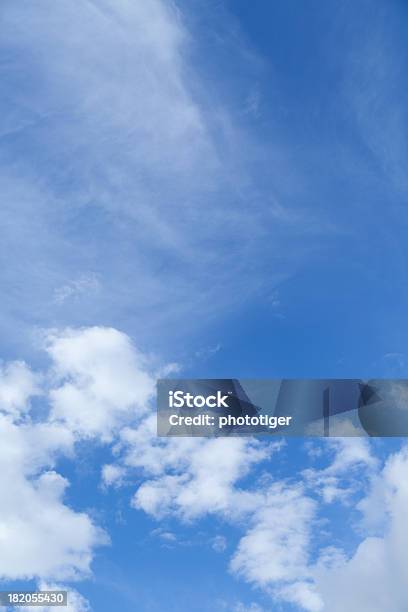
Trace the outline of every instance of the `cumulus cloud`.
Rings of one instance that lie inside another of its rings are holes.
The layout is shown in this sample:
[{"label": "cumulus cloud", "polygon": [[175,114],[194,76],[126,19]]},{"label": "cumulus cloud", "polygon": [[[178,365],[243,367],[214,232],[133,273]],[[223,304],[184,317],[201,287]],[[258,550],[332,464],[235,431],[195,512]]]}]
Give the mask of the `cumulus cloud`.
[{"label": "cumulus cloud", "polygon": [[39,375],[35,373],[22,361],[14,361],[0,366],[0,412],[5,412],[17,416],[30,409],[30,405],[29,401],[31,397],[41,393],[41,389],[40,384],[41,380]]},{"label": "cumulus cloud", "polygon": [[[189,481],[206,477],[206,469],[210,471],[213,478],[225,479],[224,483],[231,483],[246,475],[254,463],[262,460],[281,449],[283,445],[281,441],[274,442],[267,445],[248,438],[224,438],[216,440],[195,438],[167,438],[157,437],[156,413],[151,413],[134,427],[126,427],[121,430],[119,441],[115,448],[118,460],[115,466],[119,465],[123,468],[138,470],[152,482],[157,480],[169,471],[181,475],[187,476]],[[214,468],[218,465],[222,465],[225,468],[220,476]],[[108,473],[110,478],[111,472],[109,468]]]},{"label": "cumulus cloud", "polygon": [[54,454],[69,449],[72,442],[68,433],[47,425],[17,426],[8,417],[0,416],[0,486],[3,492],[0,508],[0,577],[4,579],[26,579],[34,577],[73,579],[89,573],[94,547],[107,542],[102,530],[96,527],[87,514],[76,512],[64,504],[64,494],[68,481],[55,471],[49,469]]},{"label": "cumulus cloud", "polygon": [[[223,513],[230,513],[239,517],[246,508],[248,504],[252,505],[253,499],[235,487],[236,483],[247,474],[253,462],[259,461],[262,456],[266,456],[263,450],[243,440],[240,444],[231,444],[231,440],[216,440],[217,444],[200,445],[193,449],[193,461],[188,465],[188,459],[183,460],[187,467],[174,474],[164,474],[160,477],[153,480],[146,480],[138,489],[134,496],[132,503],[135,508],[140,508],[157,517],[163,516],[174,512],[184,519],[196,518],[214,512]],[[222,462],[217,462],[217,458],[223,457]]]},{"label": "cumulus cloud", "polygon": [[97,436],[104,440],[109,440],[114,430],[128,419],[145,413],[154,389],[154,380],[148,372],[145,357],[133,347],[128,336],[112,328],[102,328],[94,327],[80,330],[69,329],[48,334],[47,339],[47,351],[52,360],[53,368],[57,382],[50,392],[51,412],[51,419],[66,424],[69,430],[80,436],[88,437]]},{"label": "cumulus cloud", "polygon": [[301,609],[311,612],[321,612],[324,608],[322,600],[314,584],[310,582],[295,581],[276,590],[276,594],[279,598],[292,604]]},{"label": "cumulus cloud", "polygon": [[[150,470],[153,465],[152,473],[157,477],[145,479],[135,494],[132,503],[135,508],[140,508],[157,517],[174,513],[187,520],[200,517],[210,513],[227,513],[238,518],[255,504],[253,498],[238,486],[239,481],[244,478],[255,464],[267,458],[272,451],[268,446],[254,440],[241,438],[205,439],[168,439],[164,445],[152,444],[153,450],[151,456],[147,455],[147,462],[143,466],[145,470]],[[139,467],[144,459],[138,448],[133,447],[125,459],[126,465]]]},{"label": "cumulus cloud", "polygon": [[252,526],[241,540],[231,562],[232,571],[243,576],[249,581],[263,586],[280,581],[296,581],[305,578],[305,568],[307,568],[310,537],[315,511],[315,502],[311,499],[304,495],[302,488],[298,486],[292,487],[288,484],[275,483],[264,494],[264,498],[258,509],[254,514],[252,520]]},{"label": "cumulus cloud", "polygon": [[361,480],[355,478],[357,473],[363,469],[365,483],[378,466],[378,462],[372,453],[370,445],[364,438],[350,438],[334,438],[326,443],[326,453],[329,457],[329,465],[323,469],[317,469],[309,468],[303,471],[303,476],[311,488],[322,496],[325,502],[342,501],[346,503],[362,485]]},{"label": "cumulus cloud", "polygon": [[[230,572],[268,593],[276,602],[284,601],[309,612],[342,611],[358,603],[360,610],[401,612],[408,604],[405,594],[408,534],[404,524],[408,493],[404,478],[408,465],[407,448],[389,458],[383,468],[373,452],[373,446],[363,439],[333,439],[308,449],[320,466],[301,471],[289,480],[259,471],[286,448],[280,441],[266,442],[249,438],[157,438],[156,418],[150,407],[154,377],[151,362],[136,348],[128,336],[110,327],[54,330],[45,335],[44,348],[49,359],[49,369],[36,375],[21,361],[2,365],[2,408],[0,412],[0,486],[5,493],[0,506],[0,578],[13,579],[33,578],[57,581],[77,579],[89,575],[95,548],[108,542],[108,537],[87,514],[70,508],[63,499],[69,483],[57,470],[60,456],[75,457],[75,443],[92,439],[112,446],[112,461],[100,469],[105,487],[138,482],[130,504],[157,519],[174,517],[188,523],[213,514],[240,531],[239,541],[230,559]],[[324,511],[327,504],[342,504],[342,512],[349,511],[353,502],[356,508],[353,526],[357,543],[353,553],[323,544],[318,535],[322,524],[330,529]],[[175,542],[174,532],[161,526],[153,533],[166,542]],[[218,533],[210,541],[215,550],[223,552],[226,547],[226,538]],[[72,599],[73,612],[89,609],[79,594]],[[30,399],[40,394],[42,407],[39,412]]]},{"label": "cumulus cloud", "polygon": [[[158,519],[168,515],[191,521],[213,512],[241,529],[244,523],[246,528],[230,561],[230,569],[233,574],[264,590],[276,601],[284,601],[309,612],[345,608],[352,601],[333,609],[335,594],[327,600],[327,589],[321,588],[328,576],[333,576],[333,585],[340,567],[347,567],[352,561],[343,550],[321,546],[319,536],[325,504],[349,504],[359,498],[360,520],[355,523],[355,537],[360,537],[365,524],[373,520],[370,499],[384,490],[377,480],[383,481],[383,475],[378,472],[380,465],[367,441],[360,439],[332,439],[320,445],[319,461],[328,465],[302,471],[296,482],[271,478],[249,485],[241,486],[242,477],[283,447],[280,443],[273,443],[269,446],[250,439],[228,439],[206,440],[183,438],[158,439],[154,437],[154,421],[147,419],[142,421],[139,428],[125,428],[116,452],[121,456],[119,478],[135,469],[145,474],[144,480],[137,490],[132,501],[134,507],[145,511]],[[364,496],[370,486],[372,490],[367,500]],[[391,468],[387,468],[383,474],[391,473]],[[379,576],[385,567],[379,567]],[[386,512],[379,510],[381,517]]]},{"label": "cumulus cloud", "polygon": [[[310,612],[317,612],[327,609],[319,577],[322,572],[331,572],[341,563],[347,563],[347,556],[342,550],[322,548],[317,537],[324,504],[346,504],[362,496],[375,479],[380,465],[367,441],[362,439],[336,439],[325,441],[316,455],[321,466],[301,471],[296,481],[277,479],[270,476],[258,482],[244,483],[244,477],[285,447],[279,442],[266,443],[248,438],[200,439],[196,438],[157,438],[155,414],[142,418],[136,425],[123,428],[115,448],[116,461],[104,467],[103,474],[106,485],[119,485],[125,479],[128,483],[134,478],[142,480],[133,496],[132,505],[159,519],[173,515],[184,521],[194,521],[209,514],[217,515],[240,529],[245,525],[244,532],[230,561],[230,569],[233,574],[266,591],[277,601],[285,601]],[[315,557],[316,545],[319,551],[318,562]],[[365,506],[361,501],[361,513]]]},{"label": "cumulus cloud", "polygon": [[[102,442],[109,441],[119,425],[144,415],[152,392],[153,378],[147,372],[146,362],[125,334],[110,328],[90,328],[86,329],[55,331],[46,334],[45,348],[51,361],[49,370],[35,375],[25,363],[17,362],[2,365],[0,391],[2,402],[0,412],[0,485],[4,493],[0,507],[0,577],[10,579],[36,578],[70,580],[89,575],[95,547],[108,543],[108,537],[86,513],[75,511],[64,503],[65,492],[70,482],[56,471],[57,461],[61,456],[74,457],[76,441],[93,437]],[[30,397],[36,394],[42,394],[41,410],[30,405]]]},{"label": "cumulus cloud", "polygon": [[[197,520],[209,514],[215,514],[236,525],[247,524],[247,529],[231,559],[230,568],[234,574],[288,601],[301,600],[315,611],[320,600],[313,585],[309,559],[313,525],[317,511],[317,502],[307,495],[304,485],[280,481],[243,486],[243,481],[253,468],[284,448],[280,441],[265,443],[249,438],[200,439],[196,438],[156,438],[156,418],[152,416],[145,419],[136,427],[124,429],[116,449],[120,463],[105,467],[105,483],[115,483],[116,471],[119,482],[125,473],[131,478],[132,472],[145,475],[133,498],[132,505],[137,509],[141,509],[158,519],[168,516],[176,516],[185,521]],[[226,542],[218,536],[213,541],[216,550],[224,550]]]},{"label": "cumulus cloud", "polygon": [[359,506],[363,514],[370,512],[373,505],[383,511],[384,523],[381,536],[368,534],[359,544],[351,557],[340,556],[335,564],[330,567],[317,567],[316,582],[325,604],[325,609],[339,612],[348,609],[357,609],[362,612],[379,612],[385,610],[392,612],[400,612],[408,607],[408,598],[406,587],[408,576],[408,530],[406,526],[406,509],[408,501],[408,487],[406,481],[408,466],[408,450],[406,446],[402,451],[390,457],[379,477],[383,496],[378,497],[379,483],[377,479],[374,487]]},{"label": "cumulus cloud", "polygon": [[250,519],[251,526],[241,539],[230,563],[231,571],[251,583],[264,589],[276,598],[294,603],[311,612],[316,612],[322,609],[321,600],[311,579],[312,575],[310,565],[311,544],[313,530],[316,519],[317,505],[315,501],[306,495],[301,485],[292,486],[288,483],[278,482],[258,496],[258,504]]}]

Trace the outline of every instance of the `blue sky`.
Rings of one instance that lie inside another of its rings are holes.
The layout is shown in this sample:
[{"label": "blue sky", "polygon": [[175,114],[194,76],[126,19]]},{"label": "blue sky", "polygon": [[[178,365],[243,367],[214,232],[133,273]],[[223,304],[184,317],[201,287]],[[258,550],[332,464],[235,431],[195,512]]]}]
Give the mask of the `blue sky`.
[{"label": "blue sky", "polygon": [[90,0],[33,3],[5,0],[1,6],[0,187],[0,285],[1,295],[0,430],[4,442],[0,455],[2,490],[11,493],[0,505],[0,577],[5,585],[59,584],[75,590],[71,610],[212,610],[242,612],[350,609],[399,612],[407,608],[405,589],[404,512],[408,498],[404,483],[408,456],[402,440],[313,442],[292,439],[277,447],[263,440],[158,442],[152,433],[155,378],[181,372],[184,377],[406,377],[407,139],[407,7],[403,1],[246,1]]}]

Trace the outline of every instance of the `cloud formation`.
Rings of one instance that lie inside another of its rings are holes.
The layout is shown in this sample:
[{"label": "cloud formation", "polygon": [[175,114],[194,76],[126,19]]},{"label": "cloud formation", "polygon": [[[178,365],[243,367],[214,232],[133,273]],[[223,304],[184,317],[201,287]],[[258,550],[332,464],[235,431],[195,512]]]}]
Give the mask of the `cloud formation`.
[{"label": "cloud formation", "polygon": [[87,514],[75,511],[63,503],[63,497],[69,482],[53,469],[56,457],[72,452],[73,439],[70,431],[51,423],[38,423],[14,424],[10,416],[2,414],[0,409],[0,434],[1,438],[0,453],[0,485],[4,493],[0,507],[0,578],[5,579],[54,578],[61,579],[74,579],[89,574],[94,547],[107,542],[106,534],[96,526]]},{"label": "cloud formation", "polygon": [[[0,507],[0,576],[4,579],[72,580],[89,576],[95,548],[108,543],[108,536],[86,512],[74,510],[63,499],[69,481],[58,472],[59,457],[75,458],[77,442],[93,441],[111,448],[113,460],[100,468],[105,487],[135,484],[135,490],[129,502],[158,521],[171,518],[188,525],[210,515],[228,523],[240,536],[228,564],[232,574],[267,592],[274,601],[287,601],[306,611],[343,610],[358,601],[360,610],[388,610],[399,612],[408,604],[405,592],[406,579],[405,510],[407,495],[404,477],[408,464],[408,452],[405,447],[382,464],[368,441],[360,439],[334,439],[305,449],[317,466],[300,471],[296,477],[275,476],[270,468],[287,449],[281,441],[266,442],[249,438],[157,438],[152,404],[155,370],[151,360],[139,352],[127,335],[112,328],[91,327],[47,331],[42,345],[49,359],[48,369],[36,374],[23,361],[2,364],[0,419],[0,466],[0,485],[7,493]],[[339,506],[347,516],[354,511],[354,550],[328,545],[323,532],[331,533],[326,510]],[[218,532],[211,541],[215,551],[225,552],[226,540]],[[162,538],[177,544],[173,531],[158,526]],[[78,598],[77,610],[86,610],[87,603]],[[41,398],[41,411],[33,398]]]},{"label": "cloud formation", "polygon": [[[64,503],[64,495],[69,482],[54,469],[59,457],[75,457],[75,443],[81,440],[96,440],[100,443],[111,441],[115,432],[129,420],[145,413],[153,388],[153,378],[147,372],[145,359],[132,345],[127,336],[111,328],[92,328],[88,329],[53,331],[45,335],[45,349],[51,361],[49,371],[35,375],[23,361],[3,364],[0,381],[0,435],[2,442],[0,449],[0,484],[5,493],[0,509],[0,577],[10,579],[25,578],[74,579],[89,575],[94,548],[108,542],[108,537],[86,513],[75,511]],[[34,395],[42,395],[42,408],[29,402]]]},{"label": "cloud formation", "polygon": [[68,329],[61,332],[51,332],[46,337],[46,349],[52,360],[54,380],[49,396],[51,404],[50,420],[63,423],[78,437],[97,437],[103,440],[109,440],[116,429],[130,418],[134,420],[137,415],[142,416],[147,411],[147,403],[154,391],[154,379],[147,371],[147,360],[132,344],[126,335],[114,329],[93,327],[79,330]]},{"label": "cloud formation", "polygon": [[[0,223],[8,228],[0,247],[0,258],[14,264],[1,267],[0,286],[6,288],[0,326],[7,338],[10,327],[25,322],[24,335],[32,324],[50,325],[108,324],[120,320],[122,325],[145,339],[153,329],[171,336],[175,322],[180,324],[179,333],[183,333],[259,293],[266,285],[268,292],[293,266],[293,254],[283,257],[293,219],[282,204],[260,189],[256,166],[247,159],[249,150],[263,157],[233,104],[213,86],[207,56],[190,33],[188,11],[162,0],[77,2],[74,10],[68,0],[57,3],[47,0],[34,9],[29,2],[4,1],[0,48],[9,60],[0,66],[7,104],[0,106],[2,121],[0,128],[0,186],[5,200],[0,213]],[[276,157],[276,177],[282,177],[280,157]],[[246,53],[246,62],[250,73],[254,55]],[[33,319],[23,305],[29,303],[37,315]],[[16,286],[14,270],[19,270],[19,282]]]}]

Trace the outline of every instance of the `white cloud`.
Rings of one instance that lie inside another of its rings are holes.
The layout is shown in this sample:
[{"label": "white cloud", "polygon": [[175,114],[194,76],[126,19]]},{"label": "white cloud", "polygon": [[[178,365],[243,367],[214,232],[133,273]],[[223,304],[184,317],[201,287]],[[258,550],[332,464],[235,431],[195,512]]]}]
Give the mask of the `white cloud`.
[{"label": "white cloud", "polygon": [[[153,378],[147,372],[147,362],[131,343],[128,337],[113,328],[95,328],[55,331],[46,335],[46,349],[51,360],[50,370],[42,375],[34,375],[25,364],[18,362],[3,365],[1,373],[0,391],[3,402],[0,414],[0,486],[4,493],[0,507],[0,577],[10,579],[38,577],[49,579],[75,579],[89,575],[94,548],[108,542],[106,534],[98,528],[86,513],[75,511],[64,503],[64,494],[69,482],[55,471],[56,462],[62,455],[74,457],[76,440],[93,436],[105,441],[110,440],[119,425],[144,415],[153,387]],[[29,400],[33,394],[43,394],[42,410],[32,410]]]},{"label": "white cloud", "polygon": [[[357,609],[362,612],[381,612],[385,610],[392,612],[401,612],[408,608],[408,597],[406,587],[408,576],[408,530],[406,524],[406,510],[408,502],[408,487],[406,477],[408,466],[408,451],[406,447],[402,451],[389,458],[380,476],[382,497],[378,497],[379,485],[377,480],[373,489],[360,505],[362,513],[371,512],[373,505],[383,511],[385,520],[381,536],[369,535],[360,542],[353,555],[346,559],[344,555],[330,568],[317,566],[316,582],[325,604],[325,609],[335,612],[342,612],[346,609]],[[362,522],[367,528],[367,522]],[[373,525],[369,520],[368,525]]]},{"label": "white cloud", "polygon": [[[151,415],[135,428],[125,428],[121,433],[121,440],[116,449],[119,460],[118,479],[123,478],[123,469],[130,476],[133,469],[141,471],[147,476],[135,493],[132,504],[159,519],[169,515],[192,521],[211,513],[216,514],[236,525],[249,524],[247,532],[241,539],[231,561],[231,571],[253,584],[274,592],[276,597],[290,601],[302,601],[306,609],[313,612],[319,610],[320,600],[314,589],[309,559],[313,524],[317,510],[317,503],[306,495],[304,487],[286,482],[277,482],[241,487],[240,482],[254,467],[284,447],[280,441],[267,444],[248,438],[199,439],[195,438],[156,438],[155,416]],[[222,536],[212,540],[217,550],[224,550],[226,542]],[[115,470],[109,466],[105,480],[115,480]]]},{"label": "white cloud", "polygon": [[109,486],[121,486],[125,472],[124,468],[118,465],[112,464],[107,464],[102,467],[102,480],[104,485]]},{"label": "white cloud", "polygon": [[[0,322],[4,337],[30,318],[25,304],[30,303],[36,319],[48,321],[68,307],[67,317],[82,320],[95,316],[100,320],[128,317],[141,334],[175,319],[188,328],[186,313],[195,312],[194,324],[202,324],[201,312],[218,313],[234,299],[241,302],[277,274],[257,274],[281,244],[273,232],[278,220],[298,221],[297,213],[283,208],[274,198],[259,198],[240,156],[247,143],[224,108],[216,108],[213,95],[209,116],[199,78],[188,62],[189,37],[181,15],[173,6],[160,1],[101,0],[97,3],[46,0],[35,4],[5,0],[2,7],[1,40],[7,61],[0,67],[6,103],[2,108],[2,135],[19,134],[18,149],[8,151],[0,175],[3,198],[0,223],[8,229],[0,246],[0,256],[14,264],[0,266],[3,306]],[[131,419],[144,417],[153,384],[144,359],[121,332],[96,327],[91,330],[68,330],[50,335],[48,349],[55,368],[51,392],[51,413],[46,421],[17,427],[13,420],[29,414],[29,398],[38,392],[38,379],[23,363],[7,365],[0,372],[0,412],[1,426],[8,437],[0,451],[2,490],[11,491],[0,507],[0,565],[8,553],[7,576],[38,575],[79,576],[89,571],[93,548],[104,539],[87,515],[73,511],[62,503],[67,482],[53,470],[57,454],[73,452],[75,440],[92,437],[111,442],[122,428],[117,446],[118,462],[103,467],[105,484],[118,484],[134,470],[142,470],[146,481],[137,489],[132,504],[155,516],[173,514],[189,521],[214,512],[237,523],[244,517],[252,519],[233,559],[234,570],[255,584],[269,586],[284,580],[280,596],[310,610],[319,603],[310,584],[309,532],[304,520],[296,526],[291,503],[298,504],[301,517],[313,516],[313,505],[302,484],[244,487],[240,479],[269,455],[268,446],[249,440],[156,440],[153,416],[146,416],[141,424],[123,428]],[[400,457],[377,482],[376,493],[360,504],[365,523],[380,529],[389,517],[388,537],[369,536],[349,561],[339,561],[327,580],[338,572],[340,585],[361,574],[361,586],[353,583],[362,603],[384,603],[379,596],[375,602],[367,591],[366,574],[379,585],[381,576],[388,580],[386,558],[393,560],[395,595],[389,598],[387,610],[406,601],[397,601],[401,559],[395,536],[403,529],[401,506],[407,501],[400,487],[407,462]],[[365,444],[339,443],[334,462],[328,469],[308,471],[299,477],[326,502],[350,502],[363,472],[365,482],[378,469]],[[86,261],[86,268],[103,271],[100,300],[86,312],[67,297],[84,288],[71,279],[83,278],[78,270]],[[390,133],[396,143],[390,161],[403,158],[398,111],[384,122],[391,128],[368,138],[374,152],[391,149],[382,145]],[[397,162],[390,173],[396,185],[406,185],[406,171]],[[41,550],[45,517],[53,535],[49,549]],[[366,96],[356,101],[359,118],[365,125]],[[304,182],[297,181],[291,168],[291,189],[305,189]],[[268,174],[284,155],[269,155]],[[19,554],[22,536],[27,539],[28,555]],[[367,561],[375,552],[377,565],[370,574]],[[249,103],[250,111],[258,113],[258,94]],[[22,76],[18,90],[7,72]],[[349,609],[347,587],[338,599]],[[67,532],[77,529],[72,548]],[[57,304],[51,304],[55,286],[63,288],[55,295]],[[293,545],[293,555],[283,547],[286,541]],[[257,569],[257,554],[264,563]],[[380,503],[385,489],[387,504]],[[382,507],[372,513],[374,503]]]},{"label": "white cloud", "polygon": [[276,593],[280,598],[295,605],[299,608],[311,612],[321,612],[324,608],[322,600],[313,583],[309,582],[294,582],[277,590]]},{"label": "white cloud", "polygon": [[[89,574],[95,547],[107,543],[107,535],[84,513],[75,511],[64,503],[65,490],[70,483],[55,470],[57,459],[63,455],[74,457],[76,440],[94,437],[106,442],[123,423],[139,418],[145,413],[153,388],[153,378],[148,372],[146,359],[136,350],[127,336],[114,329],[93,327],[85,329],[54,331],[46,335],[45,348],[51,360],[50,370],[40,375],[34,374],[25,363],[13,362],[2,366],[0,382],[0,396],[2,400],[0,415],[0,487],[4,493],[0,507],[0,577],[11,579],[36,577],[50,579],[77,579]],[[33,394],[43,394],[42,408],[33,410],[29,400]],[[111,481],[116,467],[111,466]],[[108,479],[108,467],[104,473]]]},{"label": "white cloud", "polygon": [[[219,495],[220,508],[222,507],[221,498],[227,499],[237,481],[245,476],[254,464],[281,450],[283,446],[281,441],[265,444],[249,438],[210,439],[200,438],[165,438],[157,437],[156,414],[152,413],[145,418],[135,427],[124,427],[120,433],[120,441],[116,446],[115,451],[118,456],[118,462],[115,466],[121,465],[121,470],[134,468],[140,471],[148,478],[143,486],[145,491],[163,485],[160,481],[169,471],[190,483],[178,501],[172,499],[181,512],[188,512],[185,497],[204,486],[206,477],[212,479],[215,496]],[[198,494],[195,501],[197,508],[191,507],[191,512],[204,513],[216,507],[215,499],[210,495],[205,503],[204,495]],[[108,477],[116,472],[108,470]]]},{"label": "white cloud", "polygon": [[305,577],[305,568],[307,568],[311,529],[316,509],[315,501],[305,496],[301,486],[291,486],[285,483],[275,483],[264,494],[264,498],[259,508],[254,514],[251,521],[252,525],[246,534],[241,540],[231,562],[232,571],[243,576],[249,581],[262,586],[281,581],[298,581]]},{"label": "white cloud", "polygon": [[323,456],[329,456],[330,462],[327,467],[303,470],[297,483],[276,482],[259,492],[257,510],[251,514],[251,526],[241,540],[231,562],[231,571],[269,592],[275,599],[289,602],[308,612],[319,612],[323,610],[344,610],[351,605],[352,595],[348,604],[334,609],[331,598],[328,606],[320,581],[315,578],[319,572],[335,572],[335,567],[344,562],[345,557],[341,550],[320,550],[320,562],[315,566],[312,555],[317,540],[319,512],[323,506],[310,496],[321,496],[323,504],[337,502],[344,503],[363,490],[374,477],[379,464],[372,454],[369,444],[363,439],[338,439],[327,440],[323,447]]},{"label": "white cloud", "polygon": [[[231,559],[230,568],[234,574],[263,589],[273,597],[274,601],[285,601],[310,612],[333,609],[325,604],[325,593],[321,587],[320,576],[336,572],[338,567],[348,562],[343,550],[320,548],[318,563],[313,558],[321,519],[319,515],[326,503],[348,503],[360,496],[375,479],[380,464],[373,454],[368,441],[360,439],[333,439],[325,442],[319,457],[322,462],[327,456],[329,462],[326,467],[306,470],[299,474],[298,482],[278,481],[270,478],[250,486],[239,487],[242,476],[268,457],[268,453],[281,449],[279,442],[270,448],[249,439],[228,439],[208,440],[171,438],[163,440],[154,437],[154,421],[148,418],[136,429],[124,429],[117,451],[121,459],[121,469],[137,468],[152,476],[140,485],[133,499],[133,505],[158,518],[173,514],[184,520],[195,520],[209,513],[215,513],[238,526],[246,523],[247,527]],[[367,519],[355,525],[357,538]],[[371,507],[370,501],[360,504],[361,511]]]},{"label": "white cloud", "polygon": [[[253,497],[245,491],[240,489],[238,483],[250,470],[253,465],[268,457],[271,449],[255,440],[239,438],[203,439],[166,439],[166,444],[160,446],[153,444],[152,454],[147,453],[145,469],[149,470],[153,466],[153,475],[161,468],[161,473],[156,478],[145,480],[134,495],[133,504],[135,508],[140,508],[157,517],[173,513],[189,520],[210,513],[226,514],[238,518],[255,504]],[[138,449],[133,448],[125,460],[128,465],[141,466],[144,454],[139,456]]]},{"label": "white cloud", "polygon": [[[306,468],[303,472],[303,476],[311,488],[322,496],[325,502],[341,501],[347,502],[352,496],[367,480],[378,466],[378,462],[373,455],[369,443],[364,438],[334,438],[328,440],[326,449],[332,457],[328,467],[321,469]],[[363,480],[356,477],[357,472],[363,469],[366,473]]]},{"label": "white cloud", "polygon": [[[110,328],[93,327],[49,332],[44,346],[50,359],[49,371],[34,375],[26,364],[16,363],[2,365],[4,407],[0,416],[0,488],[5,491],[0,508],[0,577],[8,579],[38,578],[68,581],[89,575],[95,548],[107,542],[107,535],[83,512],[75,511],[63,502],[68,481],[56,471],[59,456],[75,456],[75,441],[93,438],[113,443],[114,460],[101,469],[105,486],[118,486],[136,479],[139,483],[131,504],[157,518],[171,516],[190,522],[214,514],[243,532],[230,562],[230,572],[270,594],[275,601],[285,601],[310,612],[345,610],[357,602],[359,610],[401,612],[408,604],[405,592],[408,540],[405,519],[408,491],[404,476],[408,467],[408,449],[390,458],[382,471],[370,444],[362,439],[333,439],[324,442],[319,453],[313,452],[322,467],[305,470],[287,482],[269,475],[252,482],[245,479],[263,462],[286,447],[279,441],[268,443],[249,438],[157,438],[155,414],[149,412],[154,376],[150,362],[140,353],[125,334]],[[351,524],[359,543],[351,556],[338,548],[323,548],[316,536],[326,503],[341,503],[343,514],[353,501],[362,519]],[[43,394],[42,411],[37,414],[29,402],[33,393]],[[156,533],[164,542],[175,542],[174,533],[160,525]],[[215,550],[224,551],[226,538],[219,534],[210,541]],[[86,610],[87,603],[78,596],[72,610]]]},{"label": "white cloud", "polygon": [[57,382],[50,392],[51,412],[51,419],[63,423],[78,436],[97,436],[104,440],[110,440],[114,431],[126,421],[144,414],[154,389],[154,380],[148,372],[145,358],[132,345],[128,337],[115,329],[94,327],[80,330],[69,329],[48,334],[47,339],[47,350],[53,362],[53,366]]},{"label": "white cloud", "polygon": [[68,483],[66,479],[48,467],[53,463],[52,455],[70,448],[71,440],[69,434],[47,424],[20,426],[13,424],[8,417],[0,416],[0,486],[3,493],[0,508],[0,577],[4,579],[25,579],[35,577],[73,579],[89,573],[94,547],[107,541],[102,531],[96,527],[87,514],[74,511],[63,503],[63,496]]},{"label": "white cloud", "polygon": [[24,362],[18,361],[0,365],[0,412],[4,412],[18,416],[30,409],[29,399],[33,396],[41,394],[40,384],[41,380],[39,375],[34,373]]}]

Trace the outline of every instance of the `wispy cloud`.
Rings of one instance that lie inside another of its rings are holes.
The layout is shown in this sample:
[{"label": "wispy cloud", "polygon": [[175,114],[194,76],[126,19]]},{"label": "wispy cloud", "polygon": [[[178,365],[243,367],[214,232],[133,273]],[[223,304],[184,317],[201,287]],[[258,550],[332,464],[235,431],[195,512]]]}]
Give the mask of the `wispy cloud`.
[{"label": "wispy cloud", "polygon": [[[45,2],[38,7],[6,1],[3,7],[2,49],[9,60],[0,67],[7,105],[4,109],[0,178],[4,201],[0,221],[7,229],[0,254],[9,264],[3,266],[0,281],[5,297],[1,322],[4,333],[19,321],[50,324],[111,323],[114,318],[141,336],[171,329],[166,323],[183,321],[183,329],[196,327],[201,317],[208,320],[273,286],[291,270],[298,255],[283,248],[292,229],[306,222],[275,197],[260,184],[270,183],[269,172],[259,181],[260,168],[249,162],[252,154],[266,162],[270,153],[276,161],[275,179],[282,177],[280,157],[260,148],[256,135],[251,133],[224,95],[206,91],[205,78],[183,12],[173,5],[157,0],[142,3],[99,1],[77,3],[74,12],[69,2]],[[36,316],[21,312],[21,305],[29,301]],[[249,102],[253,113],[259,93]],[[190,61],[194,51],[196,59],[194,67]],[[68,299],[86,294],[87,299]],[[248,52],[246,60],[250,65],[253,60]]]},{"label": "wispy cloud", "polygon": [[78,300],[81,296],[98,291],[100,287],[100,283],[98,279],[95,275],[85,275],[73,280],[62,286],[54,290],[54,301],[60,305],[69,300]]}]

